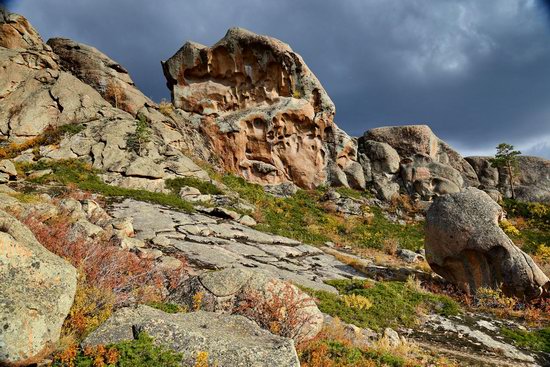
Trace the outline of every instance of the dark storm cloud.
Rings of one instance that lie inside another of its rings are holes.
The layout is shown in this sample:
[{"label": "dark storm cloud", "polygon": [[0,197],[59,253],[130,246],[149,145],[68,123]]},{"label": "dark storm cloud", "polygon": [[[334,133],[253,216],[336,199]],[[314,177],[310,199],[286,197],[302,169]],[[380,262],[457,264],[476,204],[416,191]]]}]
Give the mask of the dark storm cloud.
[{"label": "dark storm cloud", "polygon": [[140,88],[156,100],[169,97],[158,61],[168,58],[188,39],[209,45],[221,38],[229,27],[238,26],[282,39],[300,53],[325,87],[337,106],[337,122],[351,134],[358,135],[370,127],[411,123],[427,123],[442,137],[465,153],[492,153],[499,142],[506,141],[528,152],[550,155],[550,25],[550,1],[522,0],[481,1],[477,0],[344,0],[199,0],[195,1],[95,0],[19,0],[11,4],[12,9],[27,16],[45,37],[64,36],[95,46],[127,67]]}]

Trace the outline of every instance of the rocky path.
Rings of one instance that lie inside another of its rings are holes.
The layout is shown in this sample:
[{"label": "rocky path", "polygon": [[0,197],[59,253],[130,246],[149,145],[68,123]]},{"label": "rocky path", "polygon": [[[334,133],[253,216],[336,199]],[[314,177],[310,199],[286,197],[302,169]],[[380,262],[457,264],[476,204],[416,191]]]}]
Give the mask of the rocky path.
[{"label": "rocky path", "polygon": [[109,210],[111,215],[117,218],[133,218],[133,225],[137,238],[168,254],[179,252],[185,256],[191,266],[197,270],[212,269],[221,269],[231,267],[242,267],[255,268],[280,279],[287,280],[306,287],[336,292],[334,288],[324,283],[325,280],[358,277],[362,277],[360,273],[317,248],[286,237],[263,233],[233,221],[196,213],[189,214],[173,210],[157,205],[131,200],[126,200],[120,203],[113,203]]}]

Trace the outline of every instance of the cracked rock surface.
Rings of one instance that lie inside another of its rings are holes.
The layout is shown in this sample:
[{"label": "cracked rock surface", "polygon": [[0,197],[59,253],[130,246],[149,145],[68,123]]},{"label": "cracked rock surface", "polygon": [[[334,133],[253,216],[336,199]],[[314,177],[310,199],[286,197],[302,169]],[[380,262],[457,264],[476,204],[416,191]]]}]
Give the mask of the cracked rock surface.
[{"label": "cracked rock surface", "polygon": [[216,218],[201,214],[188,214],[165,208],[161,206],[127,199],[121,203],[114,203],[109,211],[113,217],[132,217],[136,237],[142,240],[160,244],[159,249],[167,253],[181,252],[196,270],[205,269],[214,270],[232,267],[245,267],[254,268],[276,278],[291,281],[302,286],[336,292],[334,288],[322,282],[326,280],[348,278],[361,276],[358,272],[315,247],[284,237],[264,233],[230,220]]}]

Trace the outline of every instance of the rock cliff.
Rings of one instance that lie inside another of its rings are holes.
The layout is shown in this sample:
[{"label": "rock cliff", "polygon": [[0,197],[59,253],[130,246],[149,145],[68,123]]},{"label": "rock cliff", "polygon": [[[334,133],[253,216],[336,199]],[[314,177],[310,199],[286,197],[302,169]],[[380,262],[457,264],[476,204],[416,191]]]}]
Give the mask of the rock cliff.
[{"label": "rock cliff", "polygon": [[356,161],[356,149],[354,141],[334,124],[335,106],[318,80],[309,69],[301,57],[286,44],[276,39],[255,34],[241,28],[231,28],[221,41],[209,48],[189,41],[173,56],[162,64],[175,107],[202,115],[201,129],[209,136],[213,148],[221,159],[226,170],[239,174],[251,181],[266,184],[277,184],[291,181],[304,188],[311,188],[327,183],[364,188],[364,181],[360,166]]}]

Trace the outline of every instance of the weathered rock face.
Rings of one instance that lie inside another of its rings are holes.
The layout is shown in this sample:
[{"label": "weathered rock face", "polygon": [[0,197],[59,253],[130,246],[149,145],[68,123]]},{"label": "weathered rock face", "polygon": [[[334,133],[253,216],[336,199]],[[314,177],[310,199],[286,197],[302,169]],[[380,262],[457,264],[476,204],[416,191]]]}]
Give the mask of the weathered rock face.
[{"label": "weathered rock face", "polygon": [[456,192],[467,186],[478,186],[479,182],[476,173],[467,161],[434,134],[427,125],[411,125],[407,126],[381,127],[369,130],[359,140],[359,159],[363,167],[367,182],[372,182],[380,197],[387,201],[400,190],[423,200],[430,200],[432,196]]},{"label": "weathered rock face", "polygon": [[76,270],[67,262],[45,249],[25,226],[4,211],[0,211],[0,365],[28,365],[39,361],[53,349],[59,338],[62,324],[71,307],[76,289]]},{"label": "weathered rock face", "polygon": [[70,74],[61,71],[57,62],[58,58],[47,45],[43,44],[38,34],[24,17],[11,13],[8,17],[8,22],[1,25],[5,38],[1,38],[9,48],[0,48],[0,69],[2,73],[0,80],[0,133],[13,140],[26,140],[40,134],[49,126],[56,126],[77,121],[88,121],[94,119],[99,115],[104,116],[111,116],[116,113],[104,99],[95,91]]},{"label": "weathered rock face", "polygon": [[44,45],[42,39],[38,33],[25,18],[19,15],[7,12],[0,8],[0,47],[11,49],[27,49],[44,50]]},{"label": "weathered rock face", "polygon": [[507,294],[530,299],[538,297],[546,290],[550,289],[550,281],[528,255],[515,246],[498,225],[503,213],[502,208],[481,190],[474,188],[467,188],[463,192],[442,196],[436,199],[428,211],[426,219],[426,234],[425,245],[427,261],[435,272],[468,292],[473,292],[481,287],[501,288]]},{"label": "weathered rock face", "polygon": [[[538,157],[526,156],[518,156],[518,168],[517,177],[515,177],[515,188],[516,198],[522,201],[550,203],[550,160]],[[507,198],[511,198],[510,178],[506,169],[492,167],[490,160],[491,157],[467,157],[466,160],[472,165],[478,176],[483,189],[488,191],[497,189]]]},{"label": "weathered rock face", "polygon": [[122,109],[134,115],[146,104],[153,105],[154,103],[140,91],[137,89],[128,72],[124,67],[93,47],[64,38],[52,38],[46,43],[52,48],[53,52],[59,56],[59,63],[62,70],[70,73],[85,83],[91,86],[115,107]]},{"label": "weathered rock face", "polygon": [[171,301],[185,305],[190,309],[196,306],[194,297],[199,293],[202,297],[200,308],[205,311],[218,312],[234,314],[241,314],[255,321],[261,326],[277,329],[298,342],[309,340],[313,338],[320,332],[323,325],[323,316],[317,307],[314,300],[295,286],[289,283],[267,276],[263,273],[242,268],[231,268],[222,271],[210,272],[191,278],[177,288],[169,297]]},{"label": "weathered rock face", "polygon": [[[66,124],[81,124],[85,127],[81,133],[67,137],[57,144],[40,148],[41,157],[53,159],[70,159],[79,158],[89,161],[94,167],[106,171],[104,180],[121,186],[148,189],[152,191],[164,191],[164,179],[179,176],[191,176],[207,179],[209,175],[180,151],[196,152],[197,156],[206,160],[210,159],[208,146],[188,118],[181,114],[163,115],[152,106],[148,105],[150,101],[139,92],[123,68],[93,48],[64,39],[55,39],[50,41],[62,58],[59,64],[59,58],[40,38],[24,17],[10,13],[7,17],[8,22],[1,25],[8,44],[18,48],[0,48],[0,69],[2,73],[0,80],[0,133],[11,142],[19,143],[33,138],[41,134],[49,127],[56,127]],[[127,97],[129,111],[142,114],[146,118],[149,131],[149,141],[137,150],[128,143],[136,130],[136,119],[130,114],[112,106],[94,88],[101,90],[103,82],[119,84]],[[34,156],[30,151],[25,153],[25,161],[32,161]]]},{"label": "weathered rock face", "polygon": [[84,341],[83,346],[105,345],[135,338],[134,331],[145,332],[153,338],[157,344],[184,354],[183,366],[195,365],[197,353],[202,352],[208,352],[208,365],[265,367],[278,366],[299,367],[299,363],[292,339],[280,337],[259,328],[255,323],[242,316],[234,315],[225,315],[201,311],[181,314],[169,314],[143,305],[132,308],[124,308],[119,310]]},{"label": "weathered rock face", "polygon": [[[223,39],[210,48],[189,41],[173,56],[162,65],[176,107],[205,116],[201,127],[210,138],[214,150],[221,158],[226,169],[239,174],[251,181],[266,184],[275,184],[291,181],[302,187],[311,188],[331,180],[332,176],[339,176],[345,185],[360,186],[362,182],[362,174],[356,174],[360,167],[355,163],[356,151],[354,142],[333,123],[335,107],[320,83],[298,55],[287,45],[275,39],[237,28],[231,28]],[[336,170],[336,174],[328,175],[328,168]]]}]

